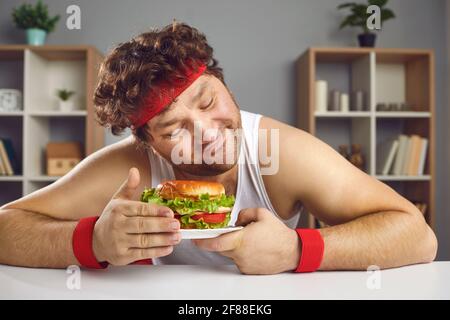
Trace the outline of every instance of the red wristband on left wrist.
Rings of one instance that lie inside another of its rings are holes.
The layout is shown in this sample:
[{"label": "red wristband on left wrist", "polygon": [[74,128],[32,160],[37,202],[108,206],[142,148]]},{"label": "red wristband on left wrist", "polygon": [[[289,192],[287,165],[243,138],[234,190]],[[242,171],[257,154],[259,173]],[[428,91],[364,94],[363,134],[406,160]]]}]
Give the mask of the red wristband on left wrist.
[{"label": "red wristband on left wrist", "polygon": [[301,255],[298,266],[295,272],[313,272],[317,270],[320,266],[323,258],[324,248],[324,242],[320,232],[316,229],[295,229],[301,241]]}]

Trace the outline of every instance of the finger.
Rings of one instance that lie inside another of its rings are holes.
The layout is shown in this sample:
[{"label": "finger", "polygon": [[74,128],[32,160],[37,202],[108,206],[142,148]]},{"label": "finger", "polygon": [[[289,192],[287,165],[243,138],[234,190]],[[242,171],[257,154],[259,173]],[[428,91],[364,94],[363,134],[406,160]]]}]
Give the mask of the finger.
[{"label": "finger", "polygon": [[127,200],[122,200],[120,206],[121,213],[125,216],[130,217],[142,216],[143,217],[166,217],[173,218],[174,214],[172,210],[167,207],[154,204],[137,201]]},{"label": "finger", "polygon": [[215,238],[205,239],[196,239],[191,241],[200,248],[208,251],[219,252],[223,252],[227,251],[234,250],[240,247],[240,244],[242,240],[243,230],[231,232],[230,233],[224,234]]},{"label": "finger", "polygon": [[128,235],[125,239],[127,242],[128,248],[144,248],[161,247],[174,245],[179,243],[181,239],[181,234],[178,232],[174,233],[166,233],[144,234]]},{"label": "finger", "polygon": [[129,170],[127,178],[119,188],[113,197],[113,199],[126,199],[131,200],[133,197],[140,182],[140,176],[139,171],[137,168],[133,167]]},{"label": "finger", "polygon": [[176,219],[172,218],[158,217],[127,217],[124,222],[124,231],[129,234],[155,233],[166,232],[174,232],[179,231],[180,227],[180,222]]},{"label": "finger", "polygon": [[249,209],[244,209],[239,212],[238,217],[235,224],[237,226],[244,226],[253,222],[259,221],[265,219],[267,216],[267,212],[258,208],[247,208]]},{"label": "finger", "polygon": [[145,259],[149,259],[166,256],[172,253],[173,251],[173,246],[163,246],[165,247],[143,248],[137,248],[129,249],[128,252],[128,257],[130,261],[136,261]]}]

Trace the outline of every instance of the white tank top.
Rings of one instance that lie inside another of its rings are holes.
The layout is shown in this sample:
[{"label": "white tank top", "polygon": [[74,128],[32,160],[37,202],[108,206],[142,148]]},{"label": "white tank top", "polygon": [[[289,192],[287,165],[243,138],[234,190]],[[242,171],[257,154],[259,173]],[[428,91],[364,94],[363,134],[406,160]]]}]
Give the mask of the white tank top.
[{"label": "white tank top", "polygon": [[[240,111],[243,131],[243,136],[238,164],[238,173],[236,199],[231,215],[230,225],[234,225],[240,210],[247,208],[266,208],[289,227],[293,229],[297,227],[301,211],[304,207],[300,205],[294,208],[294,214],[291,219],[285,220],[280,218],[275,211],[267,194],[260,171],[258,156],[258,132],[261,115],[242,111]],[[153,259],[153,264],[199,264],[212,265],[233,264],[232,260],[217,253],[204,251],[195,246],[190,240],[182,240],[179,244],[174,247],[174,250],[169,256]],[[175,175],[172,167],[170,163],[155,152],[150,148],[148,152],[151,170],[152,187],[155,187],[163,181],[175,179]]]}]

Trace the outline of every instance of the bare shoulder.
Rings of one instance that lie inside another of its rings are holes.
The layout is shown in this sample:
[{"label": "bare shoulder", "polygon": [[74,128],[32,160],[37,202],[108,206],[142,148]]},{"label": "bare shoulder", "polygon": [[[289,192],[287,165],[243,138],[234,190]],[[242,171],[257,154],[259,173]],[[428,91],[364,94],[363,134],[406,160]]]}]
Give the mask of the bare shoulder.
[{"label": "bare shoulder", "polygon": [[305,140],[314,139],[315,137],[303,130],[292,126],[283,122],[276,120],[272,118],[263,116],[260,121],[259,128],[268,130],[275,129],[279,131],[280,138],[292,140],[295,139],[297,142],[299,138],[303,141]]},{"label": "bare shoulder", "polygon": [[[266,189],[271,201],[279,216],[285,219],[291,218],[292,210],[299,200],[297,193],[301,180],[293,179],[292,176],[301,176],[302,166],[299,165],[300,157],[308,156],[309,154],[302,151],[310,142],[310,134],[302,130],[268,117],[262,117],[260,121],[259,132],[259,157],[262,176]],[[269,168],[266,164],[269,163]]]},{"label": "bare shoulder", "polygon": [[[292,156],[298,156],[300,151],[298,148],[309,147],[313,144],[317,143],[318,139],[305,131],[282,122],[268,117],[262,117],[259,126],[259,142],[260,158],[265,155],[260,153],[266,151],[267,155],[273,153],[272,158],[278,157],[278,169],[291,169],[290,161]],[[302,152],[302,156],[309,156]],[[284,166],[280,167],[281,163]]]},{"label": "bare shoulder", "polygon": [[279,132],[270,139],[270,133],[260,134],[259,146],[264,143],[268,145],[268,150],[271,150],[275,148],[279,150],[280,162],[284,164],[287,168],[291,169],[291,165],[293,157],[305,160],[310,160],[316,158],[317,154],[312,151],[321,152],[325,152],[327,153],[333,149],[327,144],[311,134],[303,130],[271,118],[267,117],[262,117],[260,124],[260,129],[271,130]]},{"label": "bare shoulder", "polygon": [[[150,168],[146,152],[137,148],[137,144],[134,137],[130,136],[116,143],[106,146],[85,158],[70,172],[52,184],[4,206],[2,208],[16,208],[40,213],[57,218],[75,220],[85,216],[99,215],[112,196],[126,178],[130,167],[135,167],[139,169],[141,176],[140,191],[145,186],[149,186],[150,178]],[[135,199],[139,199],[139,194],[135,194]]]},{"label": "bare shoulder", "polygon": [[[323,183],[325,181],[320,181],[324,174],[317,174],[324,171],[337,171],[344,170],[348,171],[349,167],[349,163],[343,158],[330,146],[318,138],[305,131],[273,119],[264,116],[261,120],[260,128],[267,129],[278,129],[280,139],[272,141],[263,139],[259,142],[261,150],[261,144],[265,142],[270,146],[269,150],[274,151],[278,151],[278,164],[279,168],[276,174],[268,177],[267,181],[279,186],[284,185],[283,191],[290,196],[298,199],[299,195],[311,189],[315,182]],[[350,172],[355,174],[355,170]]]}]

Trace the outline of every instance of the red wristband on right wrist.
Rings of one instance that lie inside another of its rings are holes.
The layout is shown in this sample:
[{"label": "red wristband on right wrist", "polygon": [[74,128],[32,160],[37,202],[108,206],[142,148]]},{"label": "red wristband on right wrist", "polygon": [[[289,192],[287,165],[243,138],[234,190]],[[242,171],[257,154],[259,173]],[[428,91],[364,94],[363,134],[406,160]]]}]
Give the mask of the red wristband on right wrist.
[{"label": "red wristband on right wrist", "polygon": [[72,242],[73,252],[81,266],[88,268],[99,269],[103,269],[108,266],[108,262],[98,262],[94,254],[93,249],[93,235],[95,224],[99,217],[89,217],[80,219],[73,233]]}]

